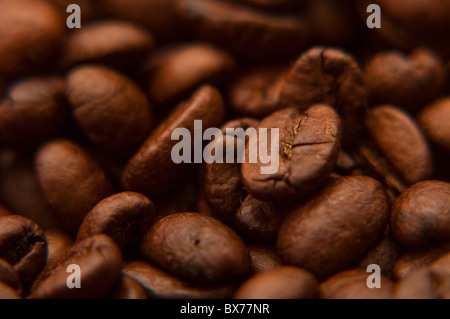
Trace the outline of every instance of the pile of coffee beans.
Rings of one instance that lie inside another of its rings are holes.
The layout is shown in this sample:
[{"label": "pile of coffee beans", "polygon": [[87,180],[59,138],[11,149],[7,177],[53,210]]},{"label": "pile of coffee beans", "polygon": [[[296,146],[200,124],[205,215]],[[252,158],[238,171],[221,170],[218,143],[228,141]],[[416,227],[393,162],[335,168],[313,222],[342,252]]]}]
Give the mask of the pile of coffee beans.
[{"label": "pile of coffee beans", "polygon": [[[111,298],[115,299],[178,298],[298,299],[303,298],[450,298],[450,0],[341,0],[0,0],[0,298]],[[203,156],[208,148],[207,130],[215,128],[214,141],[220,136],[227,148],[214,148],[214,162]],[[370,28],[368,5],[379,4],[379,28]],[[234,130],[255,132],[242,140],[229,133]],[[69,27],[79,12],[81,28]],[[66,11],[71,3],[78,4],[81,11]],[[188,146],[180,149],[181,136]]]}]

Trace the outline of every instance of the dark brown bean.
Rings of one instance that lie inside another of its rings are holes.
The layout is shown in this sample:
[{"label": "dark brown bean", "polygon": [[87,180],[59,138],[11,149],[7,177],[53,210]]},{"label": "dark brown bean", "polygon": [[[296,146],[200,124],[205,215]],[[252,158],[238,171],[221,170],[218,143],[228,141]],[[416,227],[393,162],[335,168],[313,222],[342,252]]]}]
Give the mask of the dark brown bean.
[{"label": "dark brown bean", "polygon": [[166,106],[177,102],[187,97],[199,86],[205,84],[217,85],[222,84],[235,68],[235,61],[228,53],[206,43],[192,43],[194,44],[183,45],[156,55],[148,62],[152,67],[153,71],[149,79],[148,90],[151,100],[160,106]]},{"label": "dark brown bean", "polygon": [[250,239],[260,243],[273,243],[275,242],[282,222],[285,214],[283,210],[276,204],[258,200],[251,195],[248,195],[235,215],[235,223],[237,228],[246,236]]},{"label": "dark brown bean", "polygon": [[68,37],[60,63],[61,68],[66,69],[76,64],[83,63],[98,63],[116,67],[120,69],[128,69],[136,65],[138,62],[143,60],[146,55],[154,46],[154,41],[153,37],[149,32],[142,28],[124,21],[114,20],[96,22],[89,24],[74,32]]},{"label": "dark brown bean", "polygon": [[230,85],[228,95],[232,109],[238,116],[246,116],[258,118],[263,118],[280,108],[279,100],[281,88],[287,74],[288,68],[277,65],[273,65],[267,66],[265,65],[261,67],[254,67],[244,71],[235,78]]},{"label": "dark brown bean", "polygon": [[329,278],[320,284],[319,290],[321,299],[390,299],[393,297],[394,289],[394,283],[386,277],[382,275],[380,280],[381,284],[380,288],[369,288],[367,284],[367,280],[370,275],[371,274],[361,269],[354,269],[341,272]]},{"label": "dark brown bean", "polygon": [[[242,179],[245,186],[252,195],[261,200],[278,201],[298,199],[309,194],[319,187],[328,177],[332,171],[336,163],[340,148],[341,134],[341,126],[339,117],[331,107],[324,105],[314,105],[303,113],[294,108],[290,108],[276,112],[261,121],[257,128],[258,143],[248,143],[245,150],[245,160],[241,167]],[[261,169],[268,164],[261,164],[261,156],[258,156],[257,163],[251,163],[249,154],[261,150],[261,144],[266,146],[267,152],[272,152],[272,146],[279,155],[279,166],[275,173],[264,174]],[[272,128],[279,129],[279,141],[276,140],[277,145],[272,145]],[[260,140],[260,128],[267,128],[267,141]]]},{"label": "dark brown bean", "polygon": [[53,6],[41,1],[25,0],[10,1],[6,0],[0,1],[0,21],[2,21],[0,31],[0,71],[1,77],[9,77],[23,74],[48,65],[55,57],[63,40],[65,33],[65,27],[62,15]]},{"label": "dark brown bean", "polygon": [[21,298],[15,290],[11,287],[1,282],[0,283],[0,299],[21,299]]},{"label": "dark brown bean", "polygon": [[45,235],[47,240],[48,252],[47,261],[47,265],[52,264],[57,260],[63,257],[72,247],[74,243],[73,239],[67,234],[61,231],[53,229],[45,230]]},{"label": "dark brown bean", "polygon": [[250,271],[250,260],[248,249],[239,237],[230,228],[213,218],[196,213],[176,213],[163,218],[150,227],[141,240],[141,252],[144,257],[163,268],[196,282],[214,283],[245,275]]},{"label": "dark brown bean", "polygon": [[288,16],[270,15],[247,7],[232,3],[213,0],[182,0],[177,3],[176,9],[181,19],[198,38],[222,45],[229,49],[247,57],[253,57],[259,59],[269,58],[292,57],[299,53],[308,45],[310,34],[309,28],[305,22],[297,18]]},{"label": "dark brown bean", "polygon": [[112,299],[147,299],[147,295],[144,288],[135,280],[130,277],[126,275],[122,274],[119,283],[115,288],[111,296]]},{"label": "dark brown bean", "polygon": [[[258,121],[250,118],[241,118],[225,123],[221,128],[223,136],[223,143],[224,147],[222,163],[215,161],[212,163],[204,163],[203,166],[201,181],[205,200],[210,207],[212,216],[230,225],[234,224],[234,218],[236,213],[241,205],[247,194],[247,193],[241,180],[240,165],[238,158],[238,154],[241,148],[245,147],[244,141],[240,140],[226,129],[237,129],[241,128],[246,132],[258,126]],[[233,161],[232,163],[227,160],[227,154],[226,145],[234,145]]]},{"label": "dark brown bean", "polygon": [[282,265],[282,262],[275,248],[276,247],[257,245],[249,245],[248,248],[251,260],[251,267],[253,273],[258,273],[268,271],[278,267]]},{"label": "dark brown bean", "polygon": [[446,150],[450,152],[450,97],[446,97],[437,100],[430,105],[423,109],[423,111],[418,115],[417,119],[420,126],[425,135],[433,144],[437,145]]},{"label": "dark brown bean", "polygon": [[[129,162],[123,173],[122,179],[125,190],[140,192],[150,197],[163,194],[178,184],[189,170],[190,163],[175,164],[171,157],[172,148],[179,142],[171,139],[172,131],[177,128],[187,128],[191,134],[191,145],[195,144],[194,137],[194,120],[202,120],[202,125],[204,130],[210,127],[216,127],[220,125],[224,116],[224,108],[223,101],[219,92],[211,86],[203,86],[195,92],[189,100],[179,105],[169,116],[150,136],[144,143],[141,148]],[[141,176],[146,176],[145,180]]]},{"label": "dark brown bean", "polygon": [[44,232],[36,223],[24,217],[17,215],[8,215],[10,216],[0,217],[0,258],[5,260],[13,266],[15,270],[19,273],[22,285],[26,287],[30,284],[43,268],[46,262],[47,254],[47,244]]},{"label": "dark brown bean", "polygon": [[340,178],[331,182],[324,190],[314,196],[307,202],[293,209],[284,220],[280,229],[277,242],[277,249],[285,263],[304,268],[320,278],[325,278],[348,267],[358,260],[380,240],[386,228],[388,220],[388,208],[387,201],[380,183],[373,179],[365,176],[351,176]]},{"label": "dark brown bean", "polygon": [[390,223],[393,236],[399,242],[406,245],[421,245],[429,243],[433,239],[444,241],[450,241],[450,183],[432,180],[420,182],[412,186],[399,196],[396,200],[392,208],[391,219]]},{"label": "dark brown bean", "polygon": [[49,205],[45,196],[40,186],[37,175],[35,171],[33,161],[27,157],[15,151],[5,150],[0,153],[0,201],[12,212],[28,218],[34,221],[45,230],[51,228],[59,228],[59,223],[54,213]]},{"label": "dark brown bean", "polygon": [[18,272],[10,263],[3,259],[0,259],[0,283],[6,284],[12,288],[19,294],[22,292],[22,284],[20,278],[20,276]]},{"label": "dark brown bean", "polygon": [[124,267],[123,272],[127,275],[134,279],[142,285],[146,291],[149,298],[162,299],[204,299],[209,298],[213,299],[230,298],[234,286],[229,284],[224,284],[216,286],[201,286],[196,283],[191,284],[171,274],[157,268],[147,263],[139,261],[134,261],[129,263]]},{"label": "dark brown bean", "polygon": [[69,114],[67,104],[65,101],[65,88],[63,79],[55,77],[36,77],[22,80],[10,87],[5,97],[0,102],[0,141],[5,145],[15,148],[22,147],[35,146],[59,133]]},{"label": "dark brown bean", "polygon": [[377,104],[394,104],[408,110],[416,110],[432,100],[440,90],[444,81],[444,67],[442,62],[439,57],[429,50],[422,48],[414,50],[408,57],[397,51],[383,52],[375,55],[365,68],[364,79],[366,87],[372,103]]},{"label": "dark brown bean", "polygon": [[36,156],[35,164],[40,184],[50,205],[61,221],[64,227],[72,233],[76,233],[83,219],[98,202],[112,193],[112,187],[108,179],[102,169],[91,155],[86,152],[82,147],[75,143],[67,140],[54,140],[41,147]]},{"label": "dark brown bean", "polygon": [[126,157],[132,154],[149,135],[153,124],[153,116],[149,104],[145,95],[137,85],[132,80],[109,68],[98,66],[82,66],[71,71],[67,77],[67,91],[68,99],[72,106],[74,117],[91,142],[99,149],[107,152],[116,156]]},{"label": "dark brown bean", "polygon": [[[36,280],[37,283],[32,292],[29,298],[34,299],[57,299],[104,298],[120,277],[120,268],[122,260],[120,250],[111,238],[103,234],[100,234],[89,238],[74,245],[68,253],[52,267],[43,272]],[[71,273],[67,271],[67,267],[73,264],[80,266],[80,274],[81,288],[70,289],[67,284],[67,280]]]},{"label": "dark brown bean", "polygon": [[141,194],[132,192],[122,192],[108,197],[99,202],[89,213],[84,219],[79,229],[77,237],[78,242],[97,234],[103,233],[109,236],[118,244],[121,249],[129,248],[138,241],[143,233],[153,222],[156,216],[154,204],[148,198]]},{"label": "dark brown bean", "polygon": [[322,103],[330,105],[334,107],[342,117],[343,136],[344,144],[348,145],[353,142],[362,128],[367,105],[367,99],[361,71],[355,60],[349,55],[339,50],[321,47],[316,47],[307,51],[300,56],[290,71],[281,90],[280,103],[286,107],[295,107],[304,110],[317,103]]},{"label": "dark brown bean", "polygon": [[252,277],[242,284],[235,293],[233,297],[235,299],[309,299],[317,296],[318,283],[315,277],[311,274],[303,269],[289,266],[282,266],[271,270],[257,274]]}]

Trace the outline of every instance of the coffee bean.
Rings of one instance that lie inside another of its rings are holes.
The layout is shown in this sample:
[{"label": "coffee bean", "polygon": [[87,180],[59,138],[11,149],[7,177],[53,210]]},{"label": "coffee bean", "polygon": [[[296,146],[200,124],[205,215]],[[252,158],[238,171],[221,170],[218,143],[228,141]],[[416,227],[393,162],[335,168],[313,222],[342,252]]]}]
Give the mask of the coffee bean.
[{"label": "coffee bean", "polygon": [[339,50],[322,47],[315,47],[302,54],[291,69],[281,89],[280,103],[286,107],[295,107],[304,110],[317,103],[322,103],[333,106],[338,112],[342,119],[344,145],[349,145],[354,141],[357,135],[361,132],[366,110],[367,101],[366,92],[361,71],[356,61],[349,55]]},{"label": "coffee bean", "polygon": [[103,233],[111,237],[122,249],[129,248],[139,239],[143,233],[153,222],[156,216],[154,204],[142,194],[131,192],[122,192],[108,197],[99,202],[89,213],[84,219],[79,229],[77,237],[78,242],[97,234]]},{"label": "coffee bean", "polygon": [[149,78],[148,91],[152,101],[161,106],[166,106],[177,102],[187,97],[200,85],[207,83],[215,85],[222,84],[235,68],[235,61],[228,53],[206,43],[195,43],[178,47],[168,51],[157,54],[148,62],[153,70],[152,74]]},{"label": "coffee bean", "polygon": [[290,108],[276,112],[261,121],[257,128],[258,132],[262,128],[267,128],[269,131],[267,135],[272,134],[270,128],[279,128],[279,142],[276,140],[277,145],[272,145],[271,138],[264,141],[258,136],[259,150],[263,142],[268,152],[273,148],[279,153],[279,167],[275,173],[263,174],[261,168],[268,165],[261,163],[261,157],[258,158],[256,163],[251,163],[249,154],[257,151],[256,143],[247,144],[245,152],[245,160],[241,167],[242,178],[245,186],[252,195],[259,199],[276,201],[291,200],[306,196],[315,190],[327,179],[334,167],[340,150],[341,132],[340,119],[331,107],[324,105],[314,105],[303,113],[294,108]]},{"label": "coffee bean", "polygon": [[154,46],[154,40],[152,35],[144,29],[132,24],[122,21],[111,21],[95,22],[82,27],[78,32],[71,33],[66,43],[60,64],[60,68],[65,69],[80,63],[95,63],[104,64],[126,70],[135,66],[137,62],[142,60],[146,55]]},{"label": "coffee bean", "polygon": [[47,261],[47,265],[52,264],[57,260],[63,257],[72,247],[74,242],[72,238],[64,232],[52,229],[45,231],[45,235],[47,240],[48,252]]},{"label": "coffee bean", "polygon": [[126,275],[122,274],[119,283],[113,291],[111,298],[114,299],[147,299],[147,295],[144,289],[137,281]]},{"label": "coffee bean", "polygon": [[379,266],[382,274],[391,279],[394,265],[397,259],[399,254],[399,250],[398,246],[394,241],[390,233],[386,231],[384,236],[374,248],[367,253],[358,263],[358,267],[362,269],[367,269],[369,265],[373,265],[374,264]]},{"label": "coffee bean", "polygon": [[[70,251],[53,266],[45,271],[36,279],[35,286],[29,298],[34,299],[50,299],[55,298],[59,299],[104,298],[119,278],[121,262],[122,262],[120,250],[111,238],[103,234],[99,234],[78,243],[71,248]],[[80,270],[80,277],[81,287],[76,289],[70,289],[67,284],[67,280],[70,275],[67,271],[67,267],[73,264],[78,265]]]},{"label": "coffee bean", "polygon": [[414,185],[399,196],[392,207],[391,220],[391,230],[396,240],[401,243],[407,245],[421,245],[429,243],[433,239],[444,241],[450,241],[450,183],[438,181],[424,181]]},{"label": "coffee bean", "polygon": [[250,269],[250,258],[247,248],[238,235],[222,223],[210,217],[195,213],[176,213],[168,216],[156,222],[144,235],[141,242],[141,252],[144,257],[156,264],[183,277],[197,282],[214,283],[245,275]]},{"label": "coffee bean", "polygon": [[134,261],[129,263],[124,267],[123,272],[128,276],[134,279],[142,285],[146,291],[149,298],[162,299],[204,299],[209,298],[213,299],[228,298],[231,296],[234,287],[228,283],[212,286],[201,286],[196,283],[192,284],[173,275],[157,268],[147,263],[140,261]]},{"label": "coffee bean", "polygon": [[275,247],[270,246],[254,245],[249,245],[248,248],[251,260],[251,268],[253,273],[258,273],[268,271],[283,265],[282,262],[276,251]]},{"label": "coffee bean", "polygon": [[[239,151],[242,150],[246,141],[239,139],[226,129],[243,129],[246,133],[250,129],[257,127],[259,121],[249,118],[241,118],[225,123],[221,128],[223,139],[224,148],[222,162],[204,163],[202,173],[201,179],[204,197],[211,210],[212,216],[230,225],[234,224],[234,218],[236,213],[247,194],[242,183],[240,169],[241,166],[238,155]],[[228,160],[231,154],[227,153],[226,145],[234,145],[233,156],[233,162]]]},{"label": "coffee bean", "polygon": [[384,103],[397,105],[409,110],[413,110],[422,107],[432,100],[440,90],[444,81],[444,69],[442,61],[432,52],[422,48],[414,50],[408,57],[397,51],[386,52],[377,54],[368,64],[365,69],[364,78],[365,82],[370,98],[374,104],[380,104]]},{"label": "coffee bean", "polygon": [[393,270],[393,275],[394,279],[400,279],[406,277],[409,273],[415,269],[431,264],[431,263],[447,253],[450,252],[450,243],[437,243],[439,244],[434,244],[412,247],[403,252],[396,261]]},{"label": "coffee bean", "polygon": [[261,243],[275,243],[279,229],[284,218],[284,211],[275,204],[261,201],[255,198],[251,195],[248,195],[240,207],[235,216],[235,223],[237,228],[246,236],[252,240]]},{"label": "coffee bean", "polygon": [[222,45],[227,48],[244,56],[259,59],[293,57],[304,49],[309,42],[310,32],[306,23],[302,19],[286,16],[271,15],[236,4],[213,0],[180,0],[176,6],[177,12],[182,20],[195,36],[201,39]]},{"label": "coffee bean", "polygon": [[76,233],[83,219],[95,205],[99,201],[112,193],[112,187],[107,177],[100,166],[82,147],[75,143],[67,140],[55,140],[45,144],[37,153],[35,163],[40,184],[50,205],[59,218],[66,229],[72,233]]},{"label": "coffee bean", "polygon": [[55,77],[36,77],[23,80],[10,87],[5,97],[0,102],[0,139],[3,144],[16,148],[34,146],[58,134],[65,123],[68,115],[68,108],[65,99],[65,87],[62,79]]},{"label": "coffee bean", "polygon": [[22,0],[14,1],[2,0],[0,3],[0,21],[2,21],[0,32],[0,72],[2,78],[8,78],[19,75],[27,74],[40,68],[45,68],[55,57],[59,50],[65,34],[65,26],[63,21],[62,13],[57,10],[52,6],[42,1]]},{"label": "coffee bean", "polygon": [[236,0],[234,1],[246,3],[253,6],[263,9],[265,9],[270,12],[270,11],[275,10],[286,10],[296,8],[302,5],[302,4],[297,1],[293,0]]},{"label": "coffee bean", "polygon": [[67,77],[67,89],[68,99],[71,103],[75,119],[92,143],[99,149],[116,156],[126,157],[132,154],[148,136],[152,128],[153,116],[147,99],[142,91],[132,80],[113,70],[99,66],[82,66],[71,71]]},{"label": "coffee bean", "polygon": [[367,284],[369,274],[364,270],[358,269],[341,272],[329,278],[320,284],[319,289],[321,298],[324,299],[390,299],[393,297],[394,289],[394,283],[388,278],[384,276],[380,276],[380,288],[374,289],[369,288]]},{"label": "coffee bean", "polygon": [[403,111],[395,107],[387,105],[383,105],[372,109],[369,111],[366,122],[366,128],[370,139],[360,143],[359,151],[365,162],[368,167],[377,173],[387,186],[399,192],[403,192],[408,186],[431,177],[432,171],[432,159],[430,149],[425,138],[413,118]]},{"label": "coffee bean", "polygon": [[12,288],[19,294],[22,292],[22,286],[19,273],[17,271],[10,263],[3,259],[0,259],[0,283],[7,285]]},{"label": "coffee bean", "polygon": [[15,270],[19,273],[22,285],[26,288],[30,284],[43,268],[46,262],[47,254],[47,242],[43,230],[34,222],[24,217],[17,215],[8,215],[10,216],[0,217],[0,258],[5,260],[13,266]]},{"label": "coffee bean", "polygon": [[[174,129],[179,128],[187,128],[191,134],[193,145],[194,127],[194,120],[202,120],[203,129],[210,127],[216,127],[221,124],[224,113],[224,105],[220,94],[217,90],[210,86],[203,86],[195,92],[189,100],[179,105],[169,116],[150,136],[144,143],[139,151],[130,160],[124,171],[122,179],[125,189],[142,193],[150,197],[163,194],[178,184],[189,166],[189,164],[175,164],[171,157],[172,148],[179,142],[171,139],[171,135]],[[145,180],[141,176],[146,176]]]},{"label": "coffee bean", "polygon": [[59,223],[54,213],[48,203],[39,183],[32,159],[14,151],[6,150],[0,153],[0,200],[12,213],[19,214],[34,221],[45,230],[52,228],[56,228],[60,227]]},{"label": "coffee bean", "polygon": [[340,178],[330,183],[326,188],[306,202],[293,209],[287,216],[283,222],[278,236],[277,247],[284,263],[304,268],[320,278],[325,278],[348,267],[359,259],[378,242],[386,228],[388,220],[388,206],[381,184],[371,178],[363,176],[351,176]]},{"label": "coffee bean", "polygon": [[238,299],[307,299],[314,298],[317,293],[318,284],[316,279],[313,275],[302,269],[289,266],[281,266],[269,271],[257,274],[252,277],[242,284],[235,293],[233,298]]},{"label": "coffee bean", "polygon": [[450,152],[450,129],[448,124],[450,120],[450,98],[446,97],[448,98],[443,98],[436,101],[422,110],[422,111],[417,117],[420,127],[429,141]]},{"label": "coffee bean", "polygon": [[244,71],[235,78],[229,88],[229,98],[233,111],[238,115],[259,118],[264,118],[280,108],[279,100],[281,88],[287,75],[288,69],[283,66],[275,65],[250,68]]},{"label": "coffee bean", "polygon": [[395,299],[433,299],[436,297],[434,291],[433,284],[433,280],[431,276],[431,272],[426,268],[420,268],[412,271],[396,285],[394,295]]}]

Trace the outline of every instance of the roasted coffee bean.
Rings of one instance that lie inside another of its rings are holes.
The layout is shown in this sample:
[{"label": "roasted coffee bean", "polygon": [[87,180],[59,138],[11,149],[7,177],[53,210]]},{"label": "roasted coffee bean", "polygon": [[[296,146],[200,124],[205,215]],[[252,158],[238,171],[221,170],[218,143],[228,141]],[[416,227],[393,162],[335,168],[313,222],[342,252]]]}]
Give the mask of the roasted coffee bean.
[{"label": "roasted coffee bean", "polygon": [[176,213],[168,216],[158,221],[146,232],[141,241],[141,252],[143,256],[155,264],[186,278],[196,282],[212,283],[219,282],[246,275],[250,269],[250,258],[247,248],[238,235],[225,225],[213,218],[196,213]]},{"label": "roasted coffee bean", "polygon": [[293,209],[287,216],[283,222],[278,236],[277,247],[284,263],[304,268],[314,274],[319,278],[325,278],[348,267],[358,260],[380,240],[386,228],[388,220],[388,207],[386,198],[381,184],[372,178],[364,176],[347,176],[333,181],[323,190],[304,203]]},{"label": "roasted coffee bean", "polygon": [[[185,175],[190,165],[186,163],[179,164],[175,164],[171,157],[172,149],[179,141],[171,139],[172,131],[178,128],[184,128],[190,131],[191,137],[191,144],[194,148],[194,120],[202,120],[202,125],[204,130],[210,127],[216,127],[221,124],[224,116],[224,108],[223,101],[219,92],[214,88],[210,86],[203,86],[195,92],[189,100],[179,105],[170,115],[167,119],[163,121],[144,143],[138,152],[130,160],[124,171],[122,180],[125,189],[142,193],[148,196],[160,195],[166,192],[178,184]],[[141,177],[146,175],[146,179]]]},{"label": "roasted coffee bean", "polygon": [[91,155],[76,143],[66,140],[55,140],[45,144],[37,153],[35,163],[40,184],[50,205],[59,218],[63,226],[69,231],[75,235],[83,219],[98,202],[112,193],[112,187],[109,180],[102,169]]},{"label": "roasted coffee bean", "polygon": [[128,0],[98,0],[97,2],[103,13],[116,19],[126,20],[138,25],[141,25],[147,28],[156,36],[159,41],[158,42],[176,38],[182,32],[179,27],[178,19],[175,13],[174,7],[177,0],[134,0],[132,6]]},{"label": "roasted coffee bean", "polygon": [[244,71],[235,78],[229,88],[228,98],[229,98],[233,112],[240,116],[245,116],[259,118],[263,118],[280,108],[279,100],[281,88],[287,74],[287,68],[279,65],[265,66],[259,67],[255,67]]},{"label": "roasted coffee bean", "polygon": [[366,120],[366,128],[370,139],[360,143],[359,152],[370,169],[376,172],[388,187],[392,188],[398,192],[403,192],[408,186],[431,177],[432,171],[432,158],[429,146],[425,138],[413,118],[402,110],[393,106],[383,105],[370,110]]},{"label": "roasted coffee bean", "polygon": [[440,90],[444,81],[444,67],[442,61],[432,52],[426,49],[420,48],[413,51],[408,57],[404,56],[401,52],[395,51],[379,53],[369,62],[365,69],[364,79],[367,90],[372,103],[377,104],[394,104],[408,110],[415,110],[425,105],[433,99]]},{"label": "roasted coffee bean", "polygon": [[294,0],[235,0],[233,1],[245,3],[268,11],[277,10],[282,10],[284,11],[288,9],[292,9],[301,6],[302,4],[301,2]]},{"label": "roasted coffee bean", "polygon": [[[314,105],[302,113],[295,108],[290,108],[276,112],[262,120],[258,126],[258,143],[248,143],[245,150],[245,160],[241,167],[242,178],[245,186],[252,195],[259,199],[264,200],[280,201],[298,199],[311,193],[316,189],[328,178],[334,167],[340,150],[341,132],[341,125],[339,117],[331,107],[324,105]],[[266,146],[266,153],[271,152],[272,158],[274,151],[279,153],[279,165],[274,173],[263,172],[264,167],[268,165],[262,163],[259,155],[255,164],[251,162],[250,153],[255,154],[258,148],[261,153],[261,145]],[[279,138],[273,146],[271,141],[274,128],[279,130]],[[260,132],[261,127],[268,130],[265,142]]]},{"label": "roasted coffee bean", "polygon": [[395,262],[399,254],[399,249],[397,245],[392,238],[390,233],[386,232],[384,236],[377,245],[364,256],[359,262],[358,267],[362,269],[367,269],[368,266],[374,264],[379,266],[382,274],[390,279],[392,277],[392,273]]},{"label": "roasted coffee bean", "polygon": [[10,87],[6,95],[0,102],[0,142],[13,148],[35,146],[44,141],[57,135],[65,122],[69,113],[67,104],[65,101],[65,88],[63,79],[55,77],[36,77],[23,80]]},{"label": "roasted coffee bean", "polygon": [[21,298],[18,294],[13,288],[9,286],[4,283],[0,282],[0,299],[21,299]]},{"label": "roasted coffee bean", "polygon": [[289,16],[272,15],[233,3],[214,0],[181,0],[176,5],[176,10],[181,19],[196,37],[225,47],[246,57],[261,59],[274,58],[289,58],[298,54],[308,45],[310,36],[309,26],[301,19]]},{"label": "roasted coffee bean", "polygon": [[0,217],[0,258],[5,260],[13,266],[15,270],[19,273],[22,285],[26,288],[30,284],[43,268],[46,262],[47,254],[47,244],[44,232],[36,223],[24,217],[17,215],[8,215],[10,216]]},{"label": "roasted coffee bean", "polygon": [[[212,216],[229,224],[234,224],[234,219],[235,215],[245,198],[247,194],[241,179],[239,154],[245,147],[245,141],[239,139],[228,130],[241,128],[247,133],[251,134],[251,130],[257,127],[259,121],[248,118],[241,118],[225,123],[221,128],[224,146],[222,163],[215,161],[211,163],[204,163],[201,177],[202,188],[205,200],[210,207]],[[232,154],[227,154],[226,145],[234,145],[233,156],[231,163],[228,158]]]},{"label": "roasted coffee bean", "polygon": [[341,272],[329,278],[320,284],[319,289],[321,298],[324,299],[390,299],[393,297],[394,289],[394,283],[388,278],[382,275],[380,279],[380,288],[369,288],[367,284],[369,273],[361,269],[354,269]]},{"label": "roasted coffee bean", "polygon": [[41,1],[25,0],[10,1],[8,0],[0,0],[0,21],[2,21],[0,31],[0,73],[2,78],[26,74],[48,65],[55,57],[59,50],[65,34],[65,27],[62,12],[58,12],[53,6]]},{"label": "roasted coffee bean", "polygon": [[79,229],[76,241],[80,241],[97,234],[103,233],[111,237],[122,249],[128,248],[138,241],[143,233],[153,222],[156,216],[155,208],[153,203],[148,198],[141,194],[132,192],[122,192],[108,197],[99,202],[89,213],[84,219]]},{"label": "roasted coffee bean", "polygon": [[272,203],[260,201],[251,195],[248,195],[240,207],[235,216],[235,223],[237,228],[246,236],[250,239],[260,243],[275,243],[279,229],[284,218],[284,211],[277,205]]},{"label": "roasted coffee bean", "polygon": [[99,66],[82,66],[71,71],[67,77],[67,89],[68,99],[72,106],[74,117],[91,142],[99,149],[114,155],[125,157],[131,155],[149,135],[152,128],[153,116],[147,98],[137,85],[130,79],[111,69]]},{"label": "roasted coffee bean", "polygon": [[143,60],[146,55],[154,46],[154,40],[152,35],[144,29],[132,24],[122,21],[115,21],[111,20],[92,23],[71,34],[68,38],[62,55],[62,59],[59,63],[61,69],[66,69],[74,65],[81,63],[95,63],[104,64],[126,70],[135,66],[138,62]]},{"label": "roasted coffee bean", "polygon": [[14,151],[6,150],[0,153],[0,201],[13,213],[21,215],[34,221],[45,230],[59,227],[59,223],[54,213],[49,205],[45,196],[40,186],[37,175],[35,171],[33,161],[22,154]]},{"label": "roasted coffee bean", "polygon": [[322,103],[330,105],[334,107],[342,117],[343,137],[345,146],[351,144],[362,129],[367,105],[367,99],[361,71],[356,61],[349,55],[339,50],[322,47],[315,47],[302,54],[291,69],[281,89],[280,98],[280,103],[286,107],[295,107],[304,110],[317,103]]},{"label": "roasted coffee bean", "polygon": [[397,259],[393,269],[393,279],[401,279],[405,277],[412,271],[422,266],[426,266],[430,264],[442,256],[450,252],[450,243],[446,243],[444,244],[440,243],[438,244],[424,245],[420,246],[412,247],[403,252]]},{"label": "roasted coffee bean", "polygon": [[192,284],[173,275],[157,268],[147,263],[140,261],[134,261],[127,264],[123,269],[123,273],[137,281],[146,291],[149,298],[160,299],[207,299],[205,298],[215,299],[230,298],[234,287],[230,283],[213,286],[203,286],[196,283]]},{"label": "roasted coffee bean", "polygon": [[111,296],[112,299],[147,299],[147,295],[144,288],[135,280],[130,277],[126,275],[122,274],[119,282],[117,286],[115,287]]},{"label": "roasted coffee bean", "polygon": [[258,245],[249,245],[248,248],[251,260],[251,268],[253,273],[258,273],[268,271],[283,265],[282,262],[276,251],[275,247]]},{"label": "roasted coffee bean", "polygon": [[[50,299],[54,298],[59,299],[104,298],[120,277],[120,268],[122,260],[120,250],[111,238],[103,234],[99,234],[78,243],[71,248],[69,252],[52,267],[43,272],[36,280],[35,286],[29,298],[34,299]],[[67,284],[68,280],[68,276],[67,267],[73,264],[78,265],[80,272],[80,288],[70,289]]]},{"label": "roasted coffee bean", "polygon": [[19,273],[18,272],[10,263],[3,259],[0,259],[0,283],[6,284],[7,285],[14,289],[16,292],[20,294],[22,290],[22,286]]},{"label": "roasted coffee bean", "polygon": [[399,242],[406,245],[420,245],[427,244],[433,239],[450,242],[450,183],[432,180],[420,182],[412,186],[399,196],[392,207],[391,220],[390,225],[394,238]]},{"label": "roasted coffee bean", "polygon": [[309,299],[317,296],[318,283],[315,277],[305,270],[299,268],[288,266],[283,266],[255,275],[242,284],[234,294],[233,298],[238,299]]},{"label": "roasted coffee bean", "polygon": [[448,125],[450,122],[450,96],[445,98],[439,99],[434,102],[430,105],[423,109],[421,113],[417,117],[420,127],[429,141],[438,146],[450,152],[450,125]]},{"label": "roasted coffee bean", "polygon": [[63,232],[58,230],[51,229],[44,232],[47,240],[48,252],[47,261],[47,265],[53,264],[57,260],[61,258],[72,248],[74,241],[70,236]]},{"label": "roasted coffee bean", "polygon": [[215,85],[221,84],[231,73],[235,67],[235,61],[228,53],[206,43],[193,43],[195,44],[184,45],[156,55],[148,62],[150,67],[153,71],[149,79],[148,90],[150,98],[159,106],[166,106],[177,102],[187,97],[199,86],[207,83]]}]

